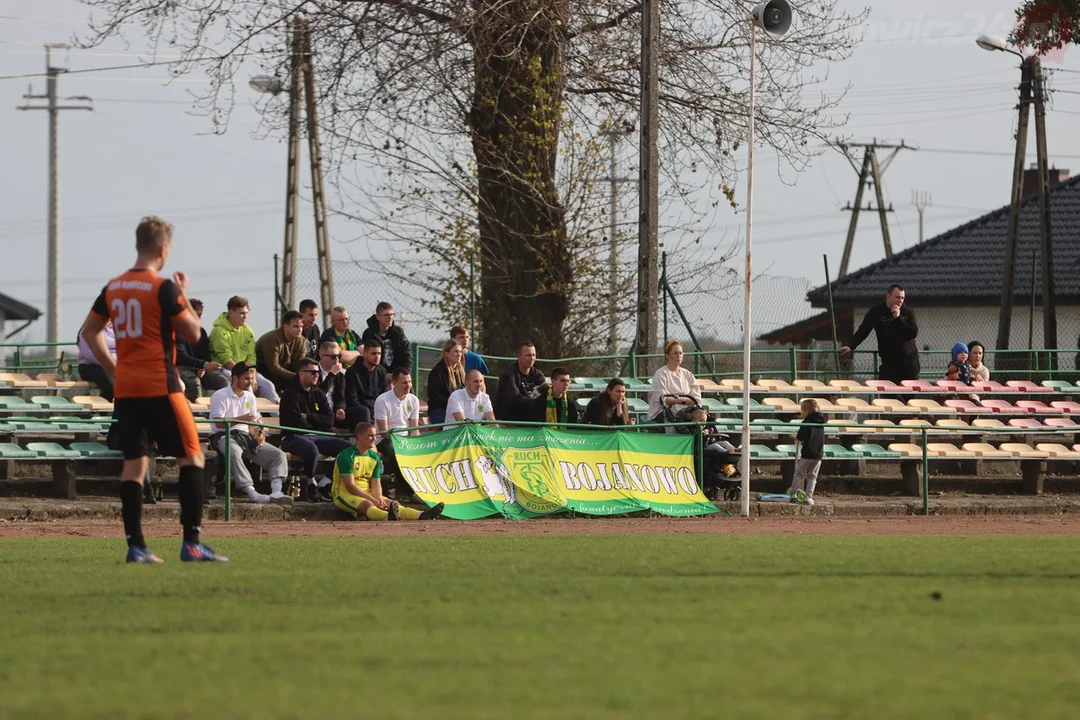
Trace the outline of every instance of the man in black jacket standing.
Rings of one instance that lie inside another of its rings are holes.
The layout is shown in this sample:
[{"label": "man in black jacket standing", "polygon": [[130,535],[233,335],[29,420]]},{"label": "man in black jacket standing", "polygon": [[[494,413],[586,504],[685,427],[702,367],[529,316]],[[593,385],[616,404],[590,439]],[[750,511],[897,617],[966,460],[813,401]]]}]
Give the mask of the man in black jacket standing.
[{"label": "man in black jacket standing", "polygon": [[871,308],[866,314],[860,326],[848,344],[840,348],[840,357],[846,357],[866,339],[871,331],[875,331],[881,362],[878,378],[899,384],[904,380],[914,380],[919,378],[920,366],[916,340],[918,329],[914,312],[905,305],[905,289],[900,285],[894,284],[889,287],[883,302]]},{"label": "man in black jacket standing", "polygon": [[391,304],[387,302],[381,302],[377,305],[375,314],[368,319],[367,327],[362,336],[362,340],[366,349],[369,340],[377,342],[382,346],[382,354],[381,363],[388,373],[397,367],[404,367],[411,370],[413,361],[410,344],[402,328],[394,323],[396,315]]},{"label": "man in black jacket standing", "polygon": [[[389,389],[388,372],[381,363],[382,346],[379,341],[373,340],[362,346],[362,356],[359,362],[355,363],[345,372],[346,413],[352,412],[359,422],[374,422],[374,410],[375,400]],[[363,415],[357,408],[362,408],[368,415]]]},{"label": "man in black jacket standing", "polygon": [[304,476],[307,480],[304,487],[303,498],[312,502],[329,501],[328,497],[319,497],[315,475],[316,464],[319,454],[329,457],[333,457],[351,445],[345,439],[321,435],[305,434],[305,430],[328,432],[333,431],[334,415],[324,392],[318,386],[319,364],[306,358],[298,364],[297,374],[292,384],[281,393],[280,416],[282,435],[281,450],[301,456],[304,462]]}]

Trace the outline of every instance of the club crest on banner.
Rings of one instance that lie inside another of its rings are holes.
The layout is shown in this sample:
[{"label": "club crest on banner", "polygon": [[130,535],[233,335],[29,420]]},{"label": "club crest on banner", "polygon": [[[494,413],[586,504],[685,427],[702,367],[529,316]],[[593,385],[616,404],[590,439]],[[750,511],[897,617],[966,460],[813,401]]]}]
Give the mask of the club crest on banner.
[{"label": "club crest on banner", "polygon": [[534,447],[528,448],[508,447],[501,456],[501,463],[508,485],[512,487],[513,500],[524,509],[535,514],[549,514],[564,510],[567,506],[567,499],[560,491],[556,482],[554,471],[554,463],[547,448],[543,447]]}]

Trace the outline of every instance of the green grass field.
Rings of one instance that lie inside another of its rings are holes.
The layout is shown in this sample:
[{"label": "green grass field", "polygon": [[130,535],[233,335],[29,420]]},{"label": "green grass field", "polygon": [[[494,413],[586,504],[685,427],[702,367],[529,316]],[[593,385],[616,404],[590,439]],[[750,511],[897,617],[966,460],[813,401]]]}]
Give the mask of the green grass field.
[{"label": "green grass field", "polygon": [[97,718],[629,718],[1076,718],[1080,705],[1080,577],[1076,539],[1069,537],[682,536],[224,539],[214,544],[234,561],[228,565],[182,565],[176,557],[178,539],[150,543],[169,563],[162,567],[125,566],[117,540],[0,540],[0,717]]}]

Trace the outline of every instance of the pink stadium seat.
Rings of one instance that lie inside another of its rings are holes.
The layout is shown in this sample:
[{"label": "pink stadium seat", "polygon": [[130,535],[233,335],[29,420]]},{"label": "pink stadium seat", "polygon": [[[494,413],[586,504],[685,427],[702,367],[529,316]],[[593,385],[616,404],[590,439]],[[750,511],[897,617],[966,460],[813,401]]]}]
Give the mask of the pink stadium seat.
[{"label": "pink stadium seat", "polygon": [[940,380],[935,383],[938,388],[953,391],[965,391],[970,389],[970,386],[963,382],[958,380]]},{"label": "pink stadium seat", "polygon": [[895,392],[903,390],[903,388],[887,380],[867,380],[865,384],[868,387],[881,392]]},{"label": "pink stadium seat", "polygon": [[1005,400],[999,400],[989,399],[982,402],[983,407],[993,410],[996,413],[1007,413],[1020,414],[1033,411],[1029,409],[1020,408]]},{"label": "pink stadium seat", "polygon": [[976,390],[983,392],[1007,392],[1011,389],[995,381],[973,381],[971,386]]},{"label": "pink stadium seat", "polygon": [[1042,423],[1038,420],[1034,418],[1014,418],[1009,420],[1007,424],[1012,427],[1034,429],[1043,427]]},{"label": "pink stadium seat", "polygon": [[978,405],[972,401],[968,400],[954,399],[949,399],[944,402],[944,406],[955,408],[958,412],[976,414],[987,412],[989,409]]},{"label": "pink stadium seat", "polygon": [[1080,413],[1080,403],[1069,401],[1054,401],[1049,404],[1065,413]]},{"label": "pink stadium seat", "polygon": [[930,382],[921,380],[903,380],[901,384],[903,387],[921,392],[933,392],[937,390]]},{"label": "pink stadium seat", "polygon": [[1066,417],[1049,417],[1044,420],[1044,424],[1049,427],[1073,428],[1080,427],[1078,424],[1071,419]]},{"label": "pink stadium seat", "polygon": [[1080,444],[1074,444],[1072,447],[1073,450],[1076,451],[1080,452]]},{"label": "pink stadium seat", "polygon": [[1024,408],[1040,414],[1060,414],[1064,412],[1062,409],[1054,407],[1048,406],[1044,403],[1040,401],[1028,401],[1022,400],[1015,403],[1019,407]]},{"label": "pink stadium seat", "polygon": [[1042,388],[1032,381],[1024,380],[1010,380],[1006,382],[1007,387],[1026,392],[1045,392],[1045,388]]}]

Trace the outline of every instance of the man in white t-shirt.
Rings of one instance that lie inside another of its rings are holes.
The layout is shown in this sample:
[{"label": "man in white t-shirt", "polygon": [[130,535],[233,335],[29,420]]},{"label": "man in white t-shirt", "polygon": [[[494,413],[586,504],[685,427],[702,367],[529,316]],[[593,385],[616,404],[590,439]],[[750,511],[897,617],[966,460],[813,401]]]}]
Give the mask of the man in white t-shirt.
[{"label": "man in white t-shirt", "polygon": [[[257,441],[246,422],[259,422],[261,418],[257,410],[255,396],[250,389],[255,379],[256,368],[239,360],[232,369],[230,386],[217,391],[210,397],[210,420],[232,419],[242,421],[231,425],[231,441],[229,445],[229,457],[232,478],[236,488],[243,491],[254,503],[292,504],[293,498],[284,494],[281,489],[288,470],[288,463],[285,453],[268,443]],[[244,462],[245,456],[269,474],[272,493],[268,496],[256,491],[251,475]],[[226,454],[226,425],[214,423],[209,445],[216,449],[223,459]]]},{"label": "man in white t-shirt", "polygon": [[[375,398],[374,413],[376,427],[380,434],[376,446],[383,460],[384,476],[391,475],[393,479],[396,499],[406,501],[412,496],[412,490],[402,477],[397,463],[391,436],[381,434],[392,428],[419,427],[419,399],[412,392],[412,378],[408,368],[398,367],[391,374],[391,389]],[[419,435],[419,431],[415,429],[408,431],[412,435]]]},{"label": "man in white t-shirt", "polygon": [[455,391],[450,395],[447,406],[447,417],[457,422],[466,421],[491,420],[495,419],[490,398],[486,392],[485,381],[482,373],[475,369],[467,372],[465,387]]}]

